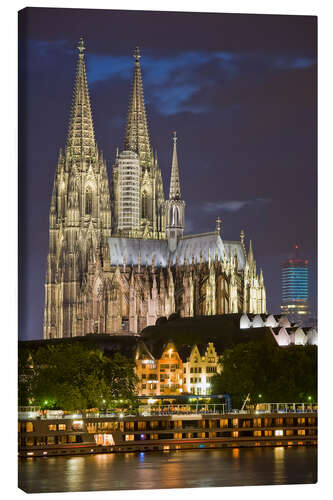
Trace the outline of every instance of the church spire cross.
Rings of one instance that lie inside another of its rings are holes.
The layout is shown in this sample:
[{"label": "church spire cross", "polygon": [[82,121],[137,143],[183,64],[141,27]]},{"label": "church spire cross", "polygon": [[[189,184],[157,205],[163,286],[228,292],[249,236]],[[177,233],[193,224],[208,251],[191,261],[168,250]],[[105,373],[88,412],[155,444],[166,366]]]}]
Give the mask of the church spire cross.
[{"label": "church spire cross", "polygon": [[219,235],[221,231],[221,223],[222,221],[220,217],[218,216],[216,220],[216,230]]},{"label": "church spire cross", "polygon": [[133,56],[135,59],[136,63],[139,63],[139,61],[141,57],[138,45],[135,49]]},{"label": "church spire cross", "polygon": [[79,51],[79,54],[83,56],[84,54],[85,47],[84,42],[84,40],[82,36],[81,36],[77,47]]},{"label": "church spire cross", "polygon": [[170,186],[169,199],[180,199],[181,195],[180,189],[179,170],[178,165],[177,148],[176,143],[177,145],[177,135],[175,131],[173,134],[173,153],[172,162],[171,175]]},{"label": "church spire cross", "polygon": [[175,130],[173,133],[173,141],[175,145],[177,141],[177,133]]}]

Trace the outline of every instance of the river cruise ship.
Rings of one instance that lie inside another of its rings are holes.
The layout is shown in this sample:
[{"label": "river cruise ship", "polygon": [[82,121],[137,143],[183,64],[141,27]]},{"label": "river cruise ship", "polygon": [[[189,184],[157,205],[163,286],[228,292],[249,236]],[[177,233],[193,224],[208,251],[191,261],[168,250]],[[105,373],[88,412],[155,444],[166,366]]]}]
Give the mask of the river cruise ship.
[{"label": "river cruise ship", "polygon": [[88,454],[118,452],[136,452],[160,450],[164,451],[178,449],[199,449],[231,447],[276,446],[294,446],[317,445],[317,404],[279,404],[258,405],[253,409],[226,413],[215,405],[203,405],[194,409],[179,405],[169,408],[145,406],[141,407],[137,415],[91,413],[66,415],[60,411],[41,414],[37,408],[19,413],[18,430],[18,449],[20,457],[42,457],[60,455]]}]

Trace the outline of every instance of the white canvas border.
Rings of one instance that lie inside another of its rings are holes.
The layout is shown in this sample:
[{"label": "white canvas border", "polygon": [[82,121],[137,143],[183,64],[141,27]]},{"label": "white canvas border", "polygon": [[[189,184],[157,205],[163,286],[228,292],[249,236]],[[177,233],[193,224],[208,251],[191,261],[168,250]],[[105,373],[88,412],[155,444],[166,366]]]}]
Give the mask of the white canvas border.
[{"label": "white canvas border", "polygon": [[[332,184],[332,50],[332,6],[326,1],[273,0],[269,2],[256,0],[218,1],[208,0],[203,4],[197,0],[170,0],[166,3],[159,1],[135,1],[123,0],[120,5],[113,1],[91,0],[49,1],[31,1],[28,6],[43,7],[103,8],[181,11],[313,15],[319,15],[319,213],[319,323],[320,357],[319,383],[320,387],[320,437],[319,442],[320,472],[318,485],[251,487],[167,490],[157,490],[122,492],[72,493],[86,498],[97,495],[123,499],[135,499],[159,497],[164,499],[171,495],[175,498],[195,497],[229,495],[236,499],[245,496],[249,498],[290,498],[300,494],[304,499],[319,495],[326,497],[325,491],[330,485],[332,443],[328,435],[332,416],[331,375],[329,371],[332,349],[331,319],[332,247],[331,196]],[[2,27],[1,34],[2,68],[1,87],[2,107],[1,133],[3,158],[1,170],[1,197],[2,235],[0,248],[2,269],[1,276],[2,361],[1,366],[2,397],[1,426],[2,431],[1,464],[2,478],[1,489],[5,498],[25,495],[17,489],[16,414],[17,271],[17,16],[16,12],[27,5],[15,0],[2,6]],[[54,494],[52,498],[62,499],[64,494]],[[39,499],[45,495],[39,494]]]}]

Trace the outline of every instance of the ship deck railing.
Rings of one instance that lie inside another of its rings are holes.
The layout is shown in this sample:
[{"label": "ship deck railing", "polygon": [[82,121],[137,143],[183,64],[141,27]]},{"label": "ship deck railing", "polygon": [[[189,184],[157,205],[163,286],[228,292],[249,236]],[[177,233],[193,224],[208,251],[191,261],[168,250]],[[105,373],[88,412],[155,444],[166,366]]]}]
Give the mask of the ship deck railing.
[{"label": "ship deck railing", "polygon": [[137,413],[132,413],[107,411],[97,412],[83,412],[68,413],[61,410],[52,410],[42,411],[37,407],[20,407],[18,413],[18,420],[53,419],[70,419],[97,418],[95,419],[108,418],[120,418],[144,416],[163,416],[178,415],[182,416],[197,415],[223,415],[262,414],[268,414],[305,413],[317,413],[318,409],[317,403],[261,403],[243,410],[235,409],[228,411],[225,404],[169,405],[158,406],[151,404],[140,406]]}]

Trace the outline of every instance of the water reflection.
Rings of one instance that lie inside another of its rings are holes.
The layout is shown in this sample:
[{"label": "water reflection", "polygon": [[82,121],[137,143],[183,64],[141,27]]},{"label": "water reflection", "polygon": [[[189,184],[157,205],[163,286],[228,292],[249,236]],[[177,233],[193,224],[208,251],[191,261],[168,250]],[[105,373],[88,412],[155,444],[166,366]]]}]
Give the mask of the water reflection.
[{"label": "water reflection", "polygon": [[283,447],[277,447],[273,449],[274,451],[274,478],[275,484],[280,484],[281,482],[281,478],[283,478],[285,473],[285,463],[284,456],[285,448]]},{"label": "water reflection", "polygon": [[279,448],[244,448],[158,452],[127,453],[121,454],[105,454],[77,457],[54,457],[19,460],[19,485],[25,491],[33,493],[40,492],[81,491],[140,489],[193,487],[303,483],[316,483],[317,452],[316,448]]}]

